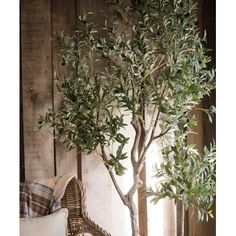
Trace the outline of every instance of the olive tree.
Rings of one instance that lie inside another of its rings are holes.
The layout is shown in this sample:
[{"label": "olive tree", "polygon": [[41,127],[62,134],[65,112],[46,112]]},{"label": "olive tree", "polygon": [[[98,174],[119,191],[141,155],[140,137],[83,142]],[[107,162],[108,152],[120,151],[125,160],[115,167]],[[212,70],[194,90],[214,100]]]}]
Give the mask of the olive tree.
[{"label": "olive tree", "polygon": [[[59,56],[68,68],[67,73],[61,74],[55,73],[59,90],[64,98],[61,107],[56,110],[50,110],[39,119],[40,126],[47,124],[51,125],[55,132],[55,136],[70,149],[77,147],[86,154],[95,153],[100,156],[124,205],[129,208],[133,236],[140,236],[138,227],[137,210],[134,200],[134,195],[138,189],[143,184],[140,178],[140,173],[148,156],[146,154],[152,143],[162,138],[169,132],[174,132],[180,125],[194,123],[188,117],[191,110],[198,105],[204,96],[209,95],[214,86],[214,72],[207,69],[207,64],[210,60],[203,46],[203,40],[199,35],[197,24],[197,7],[191,0],[113,0],[108,3],[113,5],[114,12],[104,23],[104,27],[99,30],[90,20],[90,12],[80,16],[78,22],[78,26],[73,36],[65,35],[63,31],[56,34],[56,39],[58,43]],[[123,175],[126,169],[124,159],[130,159],[133,175],[133,180],[128,192],[124,193],[117,182],[116,175]],[[131,125],[135,133],[134,141],[130,139],[129,135],[123,132],[127,125]],[[123,150],[129,142],[133,143],[129,154]],[[127,113],[131,116],[130,124],[124,118]],[[110,147],[116,143],[117,148],[113,153]],[[147,109],[150,113],[147,119]]]}]

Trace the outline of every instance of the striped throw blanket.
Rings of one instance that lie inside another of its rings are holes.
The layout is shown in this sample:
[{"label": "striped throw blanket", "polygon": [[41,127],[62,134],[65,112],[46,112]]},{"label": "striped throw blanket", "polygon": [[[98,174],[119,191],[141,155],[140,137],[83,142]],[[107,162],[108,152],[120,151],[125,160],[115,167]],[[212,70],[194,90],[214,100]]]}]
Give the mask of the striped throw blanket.
[{"label": "striped throw blanket", "polygon": [[65,176],[51,178],[47,179],[42,179],[31,182],[25,182],[20,184],[20,218],[30,218],[48,215],[49,214],[59,209],[60,207],[60,201],[64,194],[67,185],[71,179],[75,177],[75,175],[63,175]]}]

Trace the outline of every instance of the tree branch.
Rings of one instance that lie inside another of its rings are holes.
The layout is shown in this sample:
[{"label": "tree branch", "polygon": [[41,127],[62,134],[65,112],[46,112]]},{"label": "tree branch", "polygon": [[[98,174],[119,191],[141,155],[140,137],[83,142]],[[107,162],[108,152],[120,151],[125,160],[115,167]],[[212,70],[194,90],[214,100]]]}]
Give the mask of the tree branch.
[{"label": "tree branch", "polygon": [[169,127],[166,131],[162,132],[158,135],[154,137],[153,136],[153,140],[154,140],[163,136],[172,128]]},{"label": "tree branch", "polygon": [[134,174],[133,180],[134,180],[133,183],[133,184],[126,195],[125,196],[128,200],[129,202],[130,198],[131,200],[133,196],[136,191],[142,184],[143,183],[139,177],[139,175],[140,171],[136,171],[137,169],[136,167],[133,172],[137,174]]},{"label": "tree branch", "polygon": [[[159,118],[160,114],[160,110],[158,110],[158,113],[156,119],[152,128],[152,130],[150,138],[147,144],[143,150],[142,151],[140,155],[139,160],[137,166],[137,171],[141,171],[141,170],[146,159],[145,154],[146,156],[147,151],[154,139],[156,139],[164,135],[168,132],[170,128],[164,132],[155,137],[154,136],[157,125]],[[164,94],[167,86],[165,85],[161,94],[161,96],[162,98]],[[145,139],[144,146],[146,142],[146,136]]]},{"label": "tree branch", "polygon": [[104,164],[108,171],[117,192],[119,195],[121,199],[124,204],[124,205],[129,206],[129,205],[128,201],[126,197],[121,190],[120,187],[117,182],[114,174],[112,170],[110,169],[108,164],[107,163],[108,159],[103,146],[101,146],[102,156],[104,163]]},{"label": "tree branch", "polygon": [[[141,170],[138,170],[141,168],[138,168],[137,164],[139,161],[139,159],[137,157],[134,163],[133,158],[132,156],[134,155],[138,157],[139,156],[138,151],[139,153],[139,148],[141,140],[141,134],[144,133],[145,135],[144,123],[143,119],[141,117],[137,117],[132,121],[131,125],[132,124],[136,132],[135,140],[134,143],[133,147],[131,151],[131,159],[133,170],[133,183],[126,196],[128,200],[132,199],[133,196],[136,191],[142,184],[143,183],[139,176]],[[143,144],[142,147],[144,146]]]},{"label": "tree branch", "polygon": [[[160,114],[160,110],[159,109],[155,120],[155,121],[153,125],[150,124],[150,128],[149,126],[147,137],[146,135],[145,140],[149,135],[150,131],[151,133],[150,138],[148,142],[147,146],[151,146],[150,145],[153,140],[153,139],[157,125],[159,118]],[[161,98],[162,98],[165,92],[167,86],[165,85],[162,92],[161,93],[160,99]],[[156,109],[156,105],[155,108],[153,109]],[[153,122],[153,121],[154,120],[150,121]],[[146,139],[145,142],[146,144]]]},{"label": "tree branch", "polygon": [[163,67],[166,63],[165,61],[164,64],[163,62],[160,66],[160,64],[156,67],[149,73],[150,75],[156,71],[157,70]]},{"label": "tree branch", "polygon": [[157,70],[164,66],[166,63],[167,62],[162,63],[165,57],[165,55],[164,55],[159,62],[157,66],[148,73],[145,77],[146,78]]},{"label": "tree branch", "polygon": [[140,172],[142,170],[144,162],[145,162],[146,158],[145,156],[147,151],[151,144],[153,142],[150,140],[146,147],[143,149],[141,154],[139,158],[139,160],[137,164],[137,172]]},{"label": "tree branch", "polygon": [[154,119],[155,114],[157,110],[157,105],[154,106],[156,107],[154,107],[151,119],[149,127],[147,131],[147,136],[148,136],[152,129],[154,124],[155,124],[155,120],[157,119]]},{"label": "tree branch", "polygon": [[143,150],[143,151],[140,156],[140,158],[137,165],[137,171],[141,171],[142,167],[143,167],[143,163],[144,163],[146,159],[146,155],[147,151],[151,144],[154,140],[163,136],[171,129],[170,126],[167,130],[154,137],[152,137],[149,141],[147,145]]},{"label": "tree branch", "polygon": [[133,146],[131,150],[131,161],[133,168],[136,166],[138,160],[137,155],[138,157],[138,148],[140,140],[141,134],[141,130],[140,123],[137,117],[135,117],[132,121],[131,123],[135,131],[135,136]]}]

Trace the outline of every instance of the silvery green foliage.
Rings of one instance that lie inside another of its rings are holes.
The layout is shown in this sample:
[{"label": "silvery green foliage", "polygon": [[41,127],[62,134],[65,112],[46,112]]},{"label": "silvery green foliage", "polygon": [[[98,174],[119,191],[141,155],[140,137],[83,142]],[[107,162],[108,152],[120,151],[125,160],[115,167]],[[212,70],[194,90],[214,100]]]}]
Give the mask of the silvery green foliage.
[{"label": "silvery green foliage", "polygon": [[[169,130],[176,133],[176,146],[180,140],[178,134],[180,125],[184,124],[187,130],[196,124],[194,118],[189,118],[189,113],[201,100],[205,96],[210,95],[211,90],[215,88],[214,70],[207,70],[207,64],[210,60],[203,46],[206,39],[200,37],[197,25],[197,9],[192,0],[139,0],[125,1],[118,0],[109,2],[114,5],[113,17],[108,17],[102,29],[98,29],[89,19],[92,13],[88,13],[79,17],[77,29],[72,37],[60,32],[55,36],[59,46],[59,55],[69,71],[61,75],[55,74],[59,90],[63,97],[63,104],[56,110],[49,110],[47,114],[40,119],[40,125],[49,124],[54,128],[56,137],[66,145],[68,149],[76,147],[87,153],[91,153],[98,147],[108,147],[115,143],[119,145],[115,153],[110,153],[109,160],[106,164],[115,170],[117,175],[123,175],[125,168],[121,161],[129,157],[123,148],[129,141],[128,133],[126,137],[120,132],[128,125],[124,119],[124,113],[119,111],[124,110],[132,115],[132,120],[141,119],[145,125],[145,109],[152,107],[159,110],[159,114],[156,119],[161,128],[161,135],[166,134]],[[187,170],[193,168],[198,174],[203,165],[208,165],[208,159],[200,159],[199,155],[190,153],[188,147],[182,142],[188,156],[179,160],[175,159],[174,150],[171,159],[166,155],[166,164],[171,166],[169,174],[172,178],[172,171],[182,167]],[[168,182],[162,186],[163,194],[156,197],[165,196],[170,184]],[[204,200],[192,196],[191,198],[197,201],[199,209],[204,209],[201,205]],[[208,186],[208,178],[203,178],[201,184],[214,188],[213,183]],[[213,106],[209,111],[205,110],[210,118],[214,110]],[[184,154],[180,146],[177,151]],[[192,202],[187,200],[186,207]],[[209,151],[211,157],[214,148]],[[175,180],[181,184],[181,178]],[[165,170],[164,164],[161,170]],[[185,195],[187,199],[191,195]],[[155,136],[152,141],[159,137]],[[158,195],[162,192],[158,190]],[[194,194],[198,193],[192,190]]]},{"label": "silvery green foliage", "polygon": [[210,145],[210,149],[204,148],[204,153],[201,155],[193,145],[186,145],[186,133],[179,131],[174,133],[176,134],[175,141],[172,145],[166,146],[163,150],[164,162],[159,165],[161,166],[156,165],[154,178],[156,178],[158,183],[155,188],[149,188],[147,192],[152,199],[151,201],[155,204],[161,199],[166,198],[173,199],[175,202],[182,201],[184,205],[185,210],[187,210],[191,207],[198,212],[198,220],[208,220],[208,216],[213,217],[211,207],[213,203],[215,194],[215,163],[216,159],[215,152],[215,145]]}]

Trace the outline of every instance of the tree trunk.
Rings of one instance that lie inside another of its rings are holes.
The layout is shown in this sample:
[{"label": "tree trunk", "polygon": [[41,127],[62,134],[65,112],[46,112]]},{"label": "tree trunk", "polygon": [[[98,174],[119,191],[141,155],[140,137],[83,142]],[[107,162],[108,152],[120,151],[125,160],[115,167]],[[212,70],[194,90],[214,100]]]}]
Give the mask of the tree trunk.
[{"label": "tree trunk", "polygon": [[132,232],[132,236],[140,236],[138,224],[138,213],[137,208],[133,200],[133,196],[132,196],[129,201],[130,204],[128,208],[129,208],[130,214],[131,224]]},{"label": "tree trunk", "polygon": [[[138,213],[137,208],[135,204],[133,199],[135,192],[137,192],[138,189],[141,183],[140,182],[139,175],[140,171],[137,172],[134,165],[133,166],[133,172],[136,173],[133,177],[134,181],[134,182],[127,195],[124,195],[121,190],[112,171],[110,170],[108,165],[106,164],[105,165],[110,175],[112,181],[117,192],[125,206],[127,206],[130,212],[131,226],[132,232],[132,236],[140,236],[138,222]],[[103,146],[102,148],[101,146],[102,153],[102,157],[105,163],[107,163],[108,159]]]},{"label": "tree trunk", "polygon": [[185,226],[184,228],[185,214],[184,205],[184,201],[181,201],[179,202],[181,211],[180,214],[180,225],[181,223],[180,228],[180,235],[178,236],[184,236],[184,230]]}]

